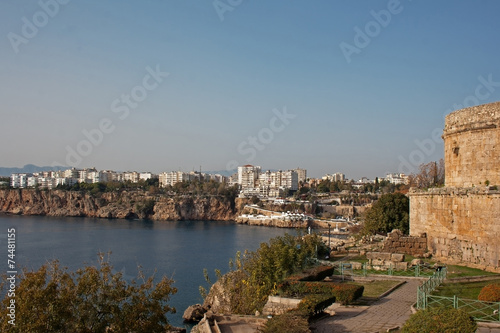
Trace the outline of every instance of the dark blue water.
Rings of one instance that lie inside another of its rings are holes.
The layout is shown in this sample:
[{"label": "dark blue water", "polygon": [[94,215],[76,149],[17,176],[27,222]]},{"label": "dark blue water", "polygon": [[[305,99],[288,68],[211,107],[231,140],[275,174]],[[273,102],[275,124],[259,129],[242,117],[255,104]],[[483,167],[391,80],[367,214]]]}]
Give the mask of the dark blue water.
[{"label": "dark blue water", "polygon": [[44,263],[53,259],[58,259],[62,265],[73,271],[87,264],[96,264],[98,252],[111,252],[111,262],[115,269],[122,272],[127,280],[137,276],[137,268],[140,264],[148,277],[157,269],[157,276],[167,275],[175,280],[174,286],[178,288],[178,293],[173,296],[169,304],[177,309],[177,314],[168,314],[169,322],[176,326],[184,326],[182,322],[182,313],[189,305],[203,302],[199,292],[199,285],[207,286],[203,276],[203,268],[207,268],[214,282],[214,268],[220,268],[223,273],[227,271],[229,258],[234,257],[236,251],[253,250],[257,249],[261,243],[290,231],[284,229],[239,225],[229,222],[196,221],[164,222],[95,219],[87,218],[61,218],[10,216],[0,216],[0,273],[7,272],[7,228],[16,228],[16,263],[18,267],[37,269]]}]

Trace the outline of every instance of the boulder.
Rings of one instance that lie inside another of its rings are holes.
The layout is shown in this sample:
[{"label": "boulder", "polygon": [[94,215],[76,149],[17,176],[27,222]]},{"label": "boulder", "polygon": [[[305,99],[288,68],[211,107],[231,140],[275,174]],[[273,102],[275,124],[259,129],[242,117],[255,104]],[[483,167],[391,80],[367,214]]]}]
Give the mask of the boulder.
[{"label": "boulder", "polygon": [[203,317],[206,311],[206,309],[200,304],[196,304],[188,307],[185,311],[182,317],[186,322],[189,322],[200,321]]},{"label": "boulder", "polygon": [[423,265],[422,264],[424,263],[422,259],[413,259],[411,262],[411,266]]}]

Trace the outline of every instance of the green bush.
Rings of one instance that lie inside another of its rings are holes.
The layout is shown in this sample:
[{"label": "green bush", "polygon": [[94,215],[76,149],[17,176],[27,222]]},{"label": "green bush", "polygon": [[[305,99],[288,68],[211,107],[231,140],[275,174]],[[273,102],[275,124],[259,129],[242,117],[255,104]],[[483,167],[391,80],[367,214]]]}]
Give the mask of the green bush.
[{"label": "green bush", "polygon": [[478,296],[478,300],[482,301],[491,302],[500,302],[500,283],[492,283],[494,284],[489,284],[484,287],[483,287]]},{"label": "green bush", "polygon": [[337,301],[343,304],[349,304],[363,296],[364,286],[345,284],[340,284],[329,282],[303,282],[287,279],[285,282],[279,285],[279,294],[286,297],[298,297],[310,294],[326,294],[335,296]]},{"label": "green bush", "polygon": [[411,316],[409,320],[405,324],[402,329],[402,333],[476,333],[477,325],[473,319],[468,313],[461,309],[438,307],[422,310]]},{"label": "green bush", "polygon": [[299,311],[292,310],[281,315],[275,316],[266,322],[265,326],[259,331],[262,333],[311,333],[308,322],[307,317],[303,316]]},{"label": "green bush", "polygon": [[299,304],[298,309],[301,313],[308,317],[312,317],[312,316],[325,310],[329,306],[335,302],[335,296],[328,294],[311,294],[302,299],[302,300]]}]

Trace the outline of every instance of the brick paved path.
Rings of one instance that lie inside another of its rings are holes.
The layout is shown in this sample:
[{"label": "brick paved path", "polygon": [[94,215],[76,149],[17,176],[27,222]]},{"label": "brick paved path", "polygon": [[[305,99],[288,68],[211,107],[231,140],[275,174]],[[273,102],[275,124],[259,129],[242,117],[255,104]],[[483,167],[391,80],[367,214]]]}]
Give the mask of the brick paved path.
[{"label": "brick paved path", "polygon": [[372,305],[368,307],[340,307],[335,310],[335,315],[321,320],[312,325],[313,332],[318,333],[345,333],[349,332],[364,333],[385,332],[389,329],[402,326],[411,314],[411,305],[416,302],[417,288],[422,282],[418,280],[409,280],[387,296],[382,298]]},{"label": "brick paved path", "polygon": [[[390,329],[397,327],[402,327],[411,314],[411,305],[416,302],[417,288],[422,282],[418,280],[408,280],[407,282],[385,297],[382,298],[370,306],[356,307],[339,307],[335,309],[335,315],[321,320],[312,325],[313,333],[373,333],[386,332]],[[496,327],[495,328],[479,327],[476,333],[500,333],[500,328]]]}]

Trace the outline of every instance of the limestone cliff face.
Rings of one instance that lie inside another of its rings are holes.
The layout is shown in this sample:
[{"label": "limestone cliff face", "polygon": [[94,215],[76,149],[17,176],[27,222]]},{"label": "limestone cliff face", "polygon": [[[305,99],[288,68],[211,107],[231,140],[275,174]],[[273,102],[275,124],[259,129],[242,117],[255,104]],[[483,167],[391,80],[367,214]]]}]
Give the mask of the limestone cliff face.
[{"label": "limestone cliff face", "polygon": [[0,212],[23,215],[66,216],[109,218],[149,218],[155,220],[218,220],[225,221],[234,219],[237,215],[233,201],[222,197],[174,197],[152,196],[142,191],[103,193],[96,196],[86,193],[58,190],[42,191],[27,189],[11,189],[9,190],[0,190]]}]

